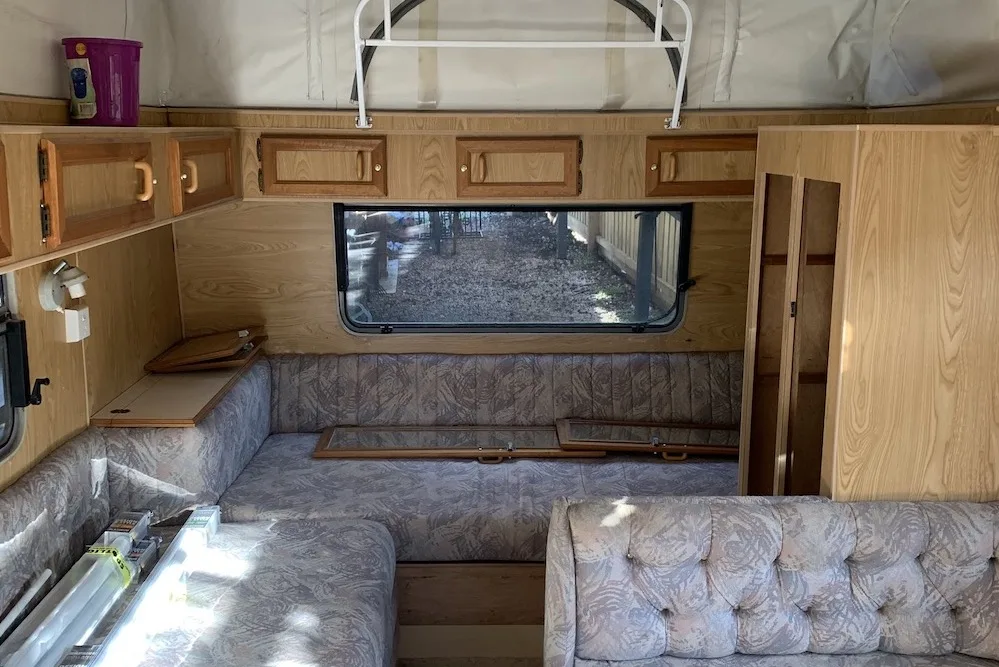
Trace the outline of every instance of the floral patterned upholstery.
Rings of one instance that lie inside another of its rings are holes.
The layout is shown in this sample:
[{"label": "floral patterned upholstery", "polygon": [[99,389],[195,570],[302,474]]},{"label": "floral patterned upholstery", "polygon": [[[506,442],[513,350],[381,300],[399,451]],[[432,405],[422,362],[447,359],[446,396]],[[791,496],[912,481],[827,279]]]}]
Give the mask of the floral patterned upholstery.
[{"label": "floral patterned upholstery", "polygon": [[539,355],[282,355],[269,357],[272,375],[272,426],[275,433],[318,432],[332,425],[552,425],[557,418],[592,418],[728,425],[738,424],[741,406],[742,352],[710,353]]},{"label": "floral patterned upholstery", "polygon": [[0,618],[9,609],[33,579],[48,567],[55,575],[48,583],[48,588],[75,563],[87,546],[97,538],[110,521],[106,463],[103,439],[94,430],[88,430],[64,444],[0,494]]},{"label": "floral patterned upholstery", "polygon": [[394,592],[395,565],[393,540],[382,526],[371,522],[280,521],[222,525],[206,551],[198,554],[186,583],[186,598],[165,608],[162,599],[151,598],[148,613],[139,606],[137,620],[143,631],[153,633],[138,663],[134,655],[142,648],[127,628],[109,648],[113,659],[119,650],[131,660],[111,661],[115,664],[133,664],[151,667],[244,667],[252,665],[327,665],[341,667],[392,667],[396,618]]},{"label": "floral patterned upholstery", "polygon": [[737,464],[733,461],[694,461],[676,465],[642,459],[572,460],[522,460],[489,466],[472,461],[350,461],[311,458],[318,435],[272,435],[220,501],[224,521],[254,521],[264,519],[370,519],[386,525],[395,540],[399,561],[543,561],[552,503],[560,496],[699,495],[735,494],[737,490]]},{"label": "floral patterned upholstery", "polygon": [[245,467],[270,432],[270,377],[267,363],[258,361],[196,428],[102,428],[107,445],[112,513],[140,509],[152,510],[158,519],[169,518],[197,505],[214,504]]},{"label": "floral patterned upholstery", "polygon": [[[999,547],[999,506],[968,504],[768,502],[742,499],[556,502],[548,544],[545,667],[658,666],[689,664],[731,665],[838,664],[890,665],[915,664],[984,664],[999,659],[999,583],[996,578],[996,558]],[[836,662],[844,655],[864,655],[858,662]],[[787,656],[782,659],[739,659],[735,656]],[[923,656],[922,662],[901,661],[897,656]]]}]

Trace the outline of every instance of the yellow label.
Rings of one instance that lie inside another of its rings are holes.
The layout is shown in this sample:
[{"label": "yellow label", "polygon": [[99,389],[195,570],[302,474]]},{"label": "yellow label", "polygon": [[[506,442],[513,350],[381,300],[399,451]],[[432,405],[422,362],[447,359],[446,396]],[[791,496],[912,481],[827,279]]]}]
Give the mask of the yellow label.
[{"label": "yellow label", "polygon": [[127,587],[130,583],[132,578],[132,574],[125,560],[117,549],[113,547],[93,546],[88,549],[88,553],[112,559],[112,560],[119,570],[122,576],[124,586]]},{"label": "yellow label", "polygon": [[86,45],[82,43],[77,43],[75,48],[76,52],[80,57],[86,55],[87,49]]}]

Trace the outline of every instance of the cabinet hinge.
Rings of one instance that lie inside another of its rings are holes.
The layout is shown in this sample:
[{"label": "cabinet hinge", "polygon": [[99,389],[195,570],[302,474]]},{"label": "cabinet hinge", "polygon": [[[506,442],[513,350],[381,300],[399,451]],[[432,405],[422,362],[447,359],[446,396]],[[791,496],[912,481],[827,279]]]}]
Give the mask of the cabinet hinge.
[{"label": "cabinet hinge", "polygon": [[256,141],[256,155],[258,160],[263,160],[262,141],[259,137]]},{"label": "cabinet hinge", "polygon": [[578,142],[578,156],[579,164],[582,165],[583,161],[583,148],[584,144],[581,138]]},{"label": "cabinet hinge", "polygon": [[262,195],[264,192],[264,174],[262,169],[258,169],[258,187]]},{"label": "cabinet hinge", "polygon": [[48,170],[48,158],[47,154],[44,150],[40,149],[38,151],[38,165],[39,179],[40,183],[45,183],[48,179],[49,175]]},{"label": "cabinet hinge", "polygon": [[51,214],[48,206],[44,204],[40,204],[40,218],[41,230],[43,241],[51,235]]},{"label": "cabinet hinge", "polygon": [[791,318],[795,318],[797,314],[797,305],[796,301],[792,301],[790,305],[790,316]]},{"label": "cabinet hinge", "polygon": [[583,191],[583,175],[581,170],[577,174],[577,194],[581,194]]}]

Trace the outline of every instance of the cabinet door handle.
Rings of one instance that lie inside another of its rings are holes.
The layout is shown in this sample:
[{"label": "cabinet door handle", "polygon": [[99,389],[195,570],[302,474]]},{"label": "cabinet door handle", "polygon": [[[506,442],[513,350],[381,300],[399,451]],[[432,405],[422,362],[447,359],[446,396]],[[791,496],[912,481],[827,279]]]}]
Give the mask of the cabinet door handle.
[{"label": "cabinet door handle", "polygon": [[188,182],[183,191],[188,194],[194,194],[199,189],[198,169],[197,164],[192,160],[184,160],[183,165],[188,169]]},{"label": "cabinet door handle", "polygon": [[136,197],[137,201],[143,202],[147,202],[151,200],[154,194],[154,183],[152,166],[148,163],[143,161],[139,161],[134,164],[136,170],[142,172],[143,182],[143,189]]},{"label": "cabinet door handle", "polygon": [[364,157],[364,152],[358,151],[356,157],[356,173],[358,181],[363,181],[365,172]]},{"label": "cabinet door handle", "polygon": [[478,159],[480,179],[480,183],[484,183],[486,181],[487,173],[487,163],[485,154],[480,154]]},{"label": "cabinet door handle", "polygon": [[676,180],[678,173],[678,162],[676,154],[673,152],[662,154],[662,159],[665,163],[661,169],[662,178],[664,182],[672,182]]}]

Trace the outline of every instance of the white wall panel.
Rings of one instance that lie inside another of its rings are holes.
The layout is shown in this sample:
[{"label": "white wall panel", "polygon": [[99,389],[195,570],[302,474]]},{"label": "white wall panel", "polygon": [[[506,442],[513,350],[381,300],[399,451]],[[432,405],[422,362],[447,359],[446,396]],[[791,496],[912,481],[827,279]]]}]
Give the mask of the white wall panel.
[{"label": "white wall panel", "polygon": [[0,0],[0,94],[68,98],[68,82],[61,42],[63,37],[78,36],[133,39],[143,42],[140,97],[143,104],[157,105],[169,82],[172,45],[164,5],[158,0],[87,0],[83,2],[72,0]]}]

